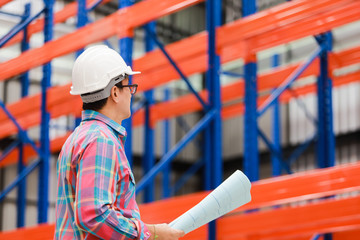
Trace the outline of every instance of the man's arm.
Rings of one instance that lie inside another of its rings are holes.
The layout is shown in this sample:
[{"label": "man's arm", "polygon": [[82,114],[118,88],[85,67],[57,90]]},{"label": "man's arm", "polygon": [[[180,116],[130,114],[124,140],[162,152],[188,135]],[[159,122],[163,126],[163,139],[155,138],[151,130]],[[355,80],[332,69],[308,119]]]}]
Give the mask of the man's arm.
[{"label": "man's arm", "polygon": [[[79,161],[77,167],[77,177],[75,203],[74,209],[75,213],[75,223],[83,230],[103,239],[124,239],[124,237],[131,239],[148,239],[150,234],[143,234],[147,227],[141,228],[144,224],[139,219],[132,219],[124,217],[121,213],[113,208],[113,204],[116,198],[116,188],[119,177],[124,177],[123,173],[117,172],[117,152],[118,150],[110,140],[100,137],[91,142],[84,151],[83,155]],[[126,177],[124,180],[126,185]]]}]

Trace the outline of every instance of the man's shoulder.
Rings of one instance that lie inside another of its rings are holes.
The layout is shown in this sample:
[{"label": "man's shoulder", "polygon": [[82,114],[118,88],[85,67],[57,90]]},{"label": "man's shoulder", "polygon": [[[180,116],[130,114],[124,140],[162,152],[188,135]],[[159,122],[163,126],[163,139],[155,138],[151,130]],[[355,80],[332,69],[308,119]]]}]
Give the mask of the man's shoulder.
[{"label": "man's shoulder", "polygon": [[98,141],[102,139],[103,140],[116,143],[117,142],[113,132],[107,125],[100,121],[96,121],[96,120],[92,121],[90,120],[81,125],[76,129],[78,133],[78,137],[80,141],[82,140],[85,142],[90,143],[94,141]]},{"label": "man's shoulder", "polygon": [[108,146],[113,146],[118,149],[118,145],[117,141],[112,134],[111,130],[101,124],[96,123],[96,121],[88,121],[80,125],[74,130],[72,134],[68,137],[63,146],[60,153],[59,158],[76,159],[85,151],[88,147],[100,144]]},{"label": "man's shoulder", "polygon": [[73,132],[67,139],[64,145],[66,146],[73,145],[87,145],[92,142],[96,141],[100,139],[109,139],[109,141],[112,137],[111,134],[111,130],[106,127],[106,125],[102,124],[97,121],[86,121],[86,122],[82,124],[75,128]]}]

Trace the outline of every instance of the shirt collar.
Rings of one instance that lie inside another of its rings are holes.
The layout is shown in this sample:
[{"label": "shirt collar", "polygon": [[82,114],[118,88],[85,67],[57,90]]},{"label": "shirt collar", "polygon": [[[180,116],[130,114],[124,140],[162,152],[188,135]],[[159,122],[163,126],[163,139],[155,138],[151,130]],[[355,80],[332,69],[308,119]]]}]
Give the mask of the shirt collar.
[{"label": "shirt collar", "polygon": [[126,135],[127,135],[126,130],[124,127],[119,124],[108,117],[96,111],[90,110],[86,110],[82,112],[82,121],[95,120],[101,121],[110,127],[115,131],[117,135],[119,135],[122,140],[125,141]]}]

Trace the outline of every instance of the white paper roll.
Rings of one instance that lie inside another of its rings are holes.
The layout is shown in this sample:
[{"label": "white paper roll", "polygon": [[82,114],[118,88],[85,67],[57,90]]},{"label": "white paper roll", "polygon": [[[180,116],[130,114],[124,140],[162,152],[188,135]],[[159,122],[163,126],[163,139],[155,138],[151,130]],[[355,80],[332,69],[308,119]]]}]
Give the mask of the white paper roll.
[{"label": "white paper roll", "polygon": [[248,178],[239,170],[237,170],[227,179],[207,196],[199,203],[179,217],[170,223],[170,227],[180,230],[183,230],[186,234],[207,223],[251,201],[251,193],[250,195],[251,184]]}]

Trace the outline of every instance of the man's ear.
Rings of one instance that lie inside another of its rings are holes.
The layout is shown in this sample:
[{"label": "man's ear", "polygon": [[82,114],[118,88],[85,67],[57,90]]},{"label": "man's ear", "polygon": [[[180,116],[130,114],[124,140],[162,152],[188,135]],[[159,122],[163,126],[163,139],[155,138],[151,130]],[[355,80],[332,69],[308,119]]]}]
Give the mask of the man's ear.
[{"label": "man's ear", "polygon": [[119,89],[115,86],[111,88],[111,91],[110,96],[112,100],[116,103],[118,103],[120,100],[120,93]]}]

